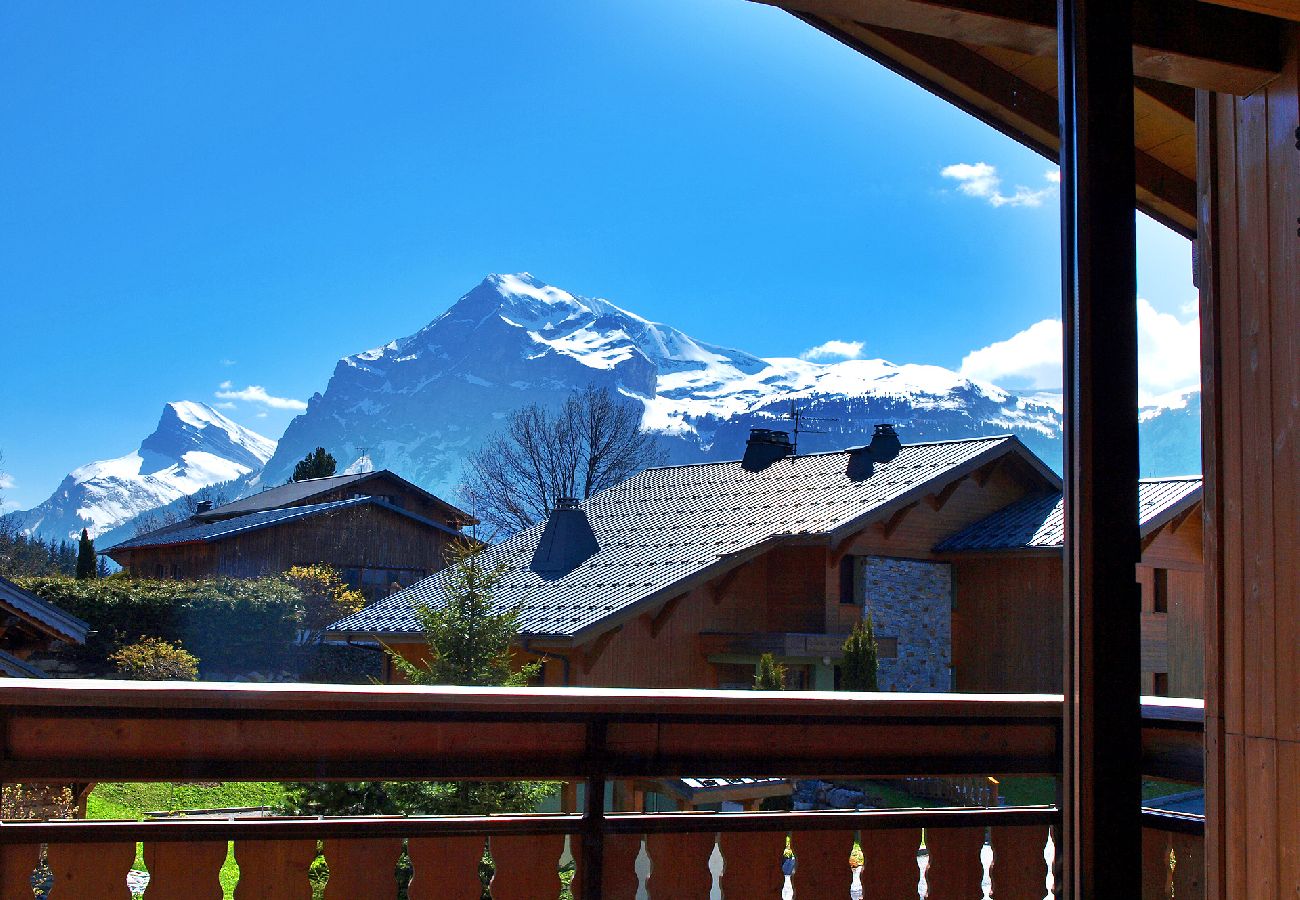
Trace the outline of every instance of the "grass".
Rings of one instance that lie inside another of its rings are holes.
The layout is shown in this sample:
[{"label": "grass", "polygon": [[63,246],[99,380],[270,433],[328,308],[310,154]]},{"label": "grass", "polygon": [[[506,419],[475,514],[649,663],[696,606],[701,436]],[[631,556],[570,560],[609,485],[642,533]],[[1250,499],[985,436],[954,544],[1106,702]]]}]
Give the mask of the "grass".
[{"label": "grass", "polygon": [[[143,820],[149,812],[273,805],[282,797],[282,786],[276,783],[232,782],[211,784],[166,783],[99,783],[92,791],[87,801],[87,819]],[[232,900],[235,885],[238,880],[238,865],[229,851],[219,875],[225,900]],[[136,868],[143,868],[142,847],[138,845]]]}]

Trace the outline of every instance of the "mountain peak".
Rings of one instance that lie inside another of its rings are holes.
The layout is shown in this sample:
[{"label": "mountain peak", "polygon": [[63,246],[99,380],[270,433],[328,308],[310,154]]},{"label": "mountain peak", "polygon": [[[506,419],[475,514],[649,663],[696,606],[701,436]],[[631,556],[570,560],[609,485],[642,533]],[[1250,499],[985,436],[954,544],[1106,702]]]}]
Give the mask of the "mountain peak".
[{"label": "mountain peak", "polygon": [[196,451],[209,453],[251,469],[260,468],[274,454],[275,442],[238,424],[207,404],[194,401],[173,401],[165,404],[154,432],[143,440],[138,451],[143,461],[141,470],[146,473],[161,470],[184,460],[185,454]]}]

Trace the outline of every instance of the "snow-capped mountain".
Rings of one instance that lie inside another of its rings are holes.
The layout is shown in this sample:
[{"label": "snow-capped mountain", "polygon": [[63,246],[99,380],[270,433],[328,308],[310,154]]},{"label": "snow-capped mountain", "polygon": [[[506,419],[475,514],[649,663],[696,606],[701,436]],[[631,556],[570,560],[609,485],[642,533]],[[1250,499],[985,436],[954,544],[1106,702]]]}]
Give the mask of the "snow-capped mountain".
[{"label": "snow-capped mountain", "polygon": [[701,342],[667,325],[651,322],[604,300],[578,296],[523,274],[490,276],[416,334],[340,360],[324,392],[311,397],[308,410],[289,425],[262,477],[270,484],[288,478],[295,462],[317,446],[328,448],[344,467],[358,458],[395,471],[444,496],[454,497],[464,459],[516,409],[533,401],[552,405],[571,390],[592,384],[616,390],[644,407],[643,426],[660,434],[671,462],[740,457],[751,424],[776,428],[794,400],[809,418],[805,427],[823,433],[800,435],[800,451],[835,449],[869,440],[875,423],[895,422],[906,441],[1014,432],[1054,465],[1060,456],[1060,407],[1039,398],[1019,397],[990,384],[975,382],[936,366],[898,365],[882,360],[852,360],[827,365],[798,359],[762,359],[744,352]]},{"label": "snow-capped mountain", "polygon": [[276,443],[236,423],[205,404],[187,401],[166,403],[155,431],[145,438],[135,452],[113,459],[89,463],[70,472],[46,501],[31,509],[10,514],[7,521],[27,533],[55,539],[78,536],[85,527],[93,538],[145,512],[152,511],[209,486],[247,477],[260,470],[275,451]]}]

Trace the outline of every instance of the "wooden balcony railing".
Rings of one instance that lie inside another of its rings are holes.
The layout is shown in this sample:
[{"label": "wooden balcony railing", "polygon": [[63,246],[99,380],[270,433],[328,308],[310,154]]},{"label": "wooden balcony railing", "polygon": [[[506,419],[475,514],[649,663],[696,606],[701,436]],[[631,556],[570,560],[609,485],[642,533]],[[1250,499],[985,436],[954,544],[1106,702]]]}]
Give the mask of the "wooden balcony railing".
[{"label": "wooden balcony railing", "polygon": [[[1060,817],[1054,806],[847,811],[653,814],[607,812],[606,793],[612,781],[693,775],[886,778],[1059,773],[1061,700],[1053,696],[777,694],[747,692],[441,688],[18,681],[0,684],[0,780],[7,782],[257,780],[541,779],[583,782],[585,799],[581,813],[525,816],[218,819],[135,822],[16,822],[0,824],[0,897],[30,897],[32,873],[45,859],[54,899],[128,897],[126,878],[141,840],[150,876],[146,899],[222,897],[216,874],[231,851],[240,869],[235,898],[311,898],[308,870],[321,847],[328,865],[327,900],[396,896],[395,865],[404,851],[414,872],[409,898],[475,898],[483,895],[478,866],[487,842],[495,868],[492,898],[559,898],[562,858],[572,861],[574,898],[813,898],[866,897],[1041,898],[1051,892],[1054,849],[1049,830]],[[1164,703],[1145,707],[1144,765],[1151,776],[1199,780],[1200,712],[1194,704]],[[1199,872],[1195,818],[1147,815],[1150,896],[1196,897]],[[849,866],[855,840],[863,852],[862,865]]]}]

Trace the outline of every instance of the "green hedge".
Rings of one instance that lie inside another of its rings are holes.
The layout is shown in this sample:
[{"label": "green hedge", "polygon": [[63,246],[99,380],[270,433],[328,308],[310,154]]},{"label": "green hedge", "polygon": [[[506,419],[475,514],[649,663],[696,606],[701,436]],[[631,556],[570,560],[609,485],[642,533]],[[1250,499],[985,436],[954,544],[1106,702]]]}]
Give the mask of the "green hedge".
[{"label": "green hedge", "polygon": [[136,579],[118,576],[102,579],[75,580],[67,577],[45,576],[19,579],[20,586],[88,622],[94,632],[76,655],[88,663],[110,669],[107,656],[144,636],[179,642],[199,659],[201,672],[267,671],[284,665],[303,615],[302,597],[297,589],[278,578],[177,581]]}]

